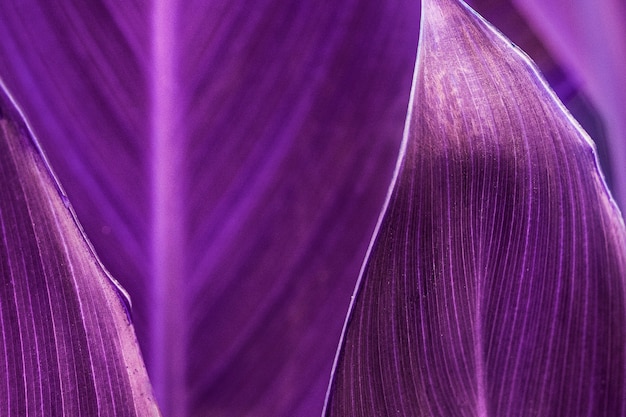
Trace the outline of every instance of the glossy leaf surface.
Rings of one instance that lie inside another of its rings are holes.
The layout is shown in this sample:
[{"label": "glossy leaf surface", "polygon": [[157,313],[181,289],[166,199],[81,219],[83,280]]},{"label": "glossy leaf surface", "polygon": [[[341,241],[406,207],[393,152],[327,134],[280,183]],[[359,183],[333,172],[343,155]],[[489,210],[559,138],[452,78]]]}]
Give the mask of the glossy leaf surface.
[{"label": "glossy leaf surface", "polygon": [[364,266],[335,367],[326,407],[326,416],[410,416],[614,416],[626,413],[625,313],[626,235],[623,221],[599,173],[591,141],[553,95],[526,56],[463,3],[452,0],[425,0],[410,116],[394,186]]},{"label": "glossy leaf surface", "polygon": [[120,295],[82,234],[64,195],[49,170],[13,103],[5,93],[0,91],[0,373],[0,416],[158,416],[151,389],[135,336]]}]

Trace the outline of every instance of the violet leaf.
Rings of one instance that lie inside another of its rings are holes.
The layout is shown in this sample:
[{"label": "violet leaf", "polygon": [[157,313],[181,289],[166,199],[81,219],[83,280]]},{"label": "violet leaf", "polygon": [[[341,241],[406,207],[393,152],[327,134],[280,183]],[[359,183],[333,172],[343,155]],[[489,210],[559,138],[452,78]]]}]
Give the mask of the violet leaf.
[{"label": "violet leaf", "polygon": [[100,257],[132,297],[135,327],[164,416],[319,416],[350,295],[393,172],[407,106],[418,35],[419,3],[409,0],[394,2],[350,1],[345,2],[257,1],[147,1],[25,1],[0,4],[0,72],[17,96],[42,143]]},{"label": "violet leaf", "polygon": [[599,173],[591,140],[560,103],[525,54],[459,0],[423,0],[420,41],[409,118],[395,180],[361,274],[336,361],[324,415],[329,416],[555,416],[616,416],[626,414],[625,312],[626,232],[623,221]]},{"label": "violet leaf", "polygon": [[119,293],[87,242],[63,193],[44,160],[12,100],[3,90],[5,85],[0,84],[0,223],[1,236],[0,257],[0,398],[0,416],[159,416],[134,332]]},{"label": "violet leaf", "polygon": [[615,171],[613,187],[616,199],[622,210],[626,210],[626,177],[623,173],[626,162],[626,108],[623,104],[626,100],[626,2],[620,0],[579,0],[574,6],[571,2],[564,0],[543,1],[539,0],[512,0],[515,4],[528,18],[542,36],[548,40],[547,45],[558,59],[563,62],[596,104],[606,123],[610,151],[608,154]]},{"label": "violet leaf", "polygon": [[[593,140],[596,146],[596,153],[601,171],[608,187],[614,194],[616,202],[620,206],[619,189],[621,181],[620,171],[615,169],[619,153],[619,136],[611,127],[611,121],[607,124],[605,119],[613,112],[600,111],[595,103],[603,97],[591,99],[588,83],[582,82],[568,62],[563,62],[560,55],[551,52],[553,40],[549,32],[545,33],[537,28],[537,23],[518,9],[531,2],[522,2],[517,7],[514,0],[472,0],[469,5],[519,47],[530,56],[558,97]],[[585,34],[586,38],[593,39],[595,26],[592,20],[583,20],[578,26]],[[601,78],[605,84],[619,83],[617,74],[611,70],[611,75],[607,72],[603,72],[601,77],[590,77],[596,79]],[[602,47],[611,48],[619,44],[619,33],[615,33],[612,39],[608,37],[607,42]],[[551,18],[540,23],[547,26],[558,25],[558,19]],[[595,3],[600,7],[612,2],[614,0],[601,0]],[[562,0],[549,0],[543,3],[557,3]],[[603,52],[599,56],[606,56]]]}]

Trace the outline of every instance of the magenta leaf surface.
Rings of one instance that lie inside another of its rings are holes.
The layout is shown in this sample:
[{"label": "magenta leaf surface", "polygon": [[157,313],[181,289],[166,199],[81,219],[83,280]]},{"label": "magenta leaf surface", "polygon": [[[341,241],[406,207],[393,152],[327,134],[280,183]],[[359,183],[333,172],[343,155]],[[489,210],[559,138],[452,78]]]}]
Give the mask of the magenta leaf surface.
[{"label": "magenta leaf surface", "polygon": [[334,369],[325,412],[325,416],[616,416],[626,414],[625,312],[626,232],[622,218],[600,175],[591,141],[548,88],[527,56],[460,1],[453,0],[424,0],[419,48],[409,120],[393,187],[363,268]]},{"label": "magenta leaf surface", "polygon": [[406,114],[418,35],[419,3],[411,0],[397,2],[268,0],[254,1],[69,1],[28,0],[0,4],[0,72],[25,111],[102,262],[131,294],[135,327],[162,412],[167,416],[319,416],[350,296],[392,176]]},{"label": "magenta leaf surface", "polygon": [[64,196],[9,96],[0,91],[0,275],[0,416],[68,416],[159,416],[136,339],[120,294],[85,239]]}]

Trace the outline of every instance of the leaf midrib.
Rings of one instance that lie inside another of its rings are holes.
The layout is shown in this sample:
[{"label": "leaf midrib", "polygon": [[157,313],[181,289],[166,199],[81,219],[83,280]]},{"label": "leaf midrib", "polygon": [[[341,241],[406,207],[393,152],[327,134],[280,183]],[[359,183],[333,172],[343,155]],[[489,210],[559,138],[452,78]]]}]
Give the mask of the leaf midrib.
[{"label": "leaf midrib", "polygon": [[150,281],[147,285],[152,299],[148,361],[151,365],[151,377],[156,397],[163,415],[178,417],[187,416],[187,398],[185,390],[186,350],[186,327],[184,323],[184,291],[181,278],[184,272],[184,242],[181,183],[184,178],[184,165],[181,151],[180,114],[177,99],[181,97],[175,68],[177,51],[176,22],[177,2],[170,0],[155,0],[153,4],[151,25],[151,58],[150,75],[151,101],[150,117],[151,207],[151,266]]}]

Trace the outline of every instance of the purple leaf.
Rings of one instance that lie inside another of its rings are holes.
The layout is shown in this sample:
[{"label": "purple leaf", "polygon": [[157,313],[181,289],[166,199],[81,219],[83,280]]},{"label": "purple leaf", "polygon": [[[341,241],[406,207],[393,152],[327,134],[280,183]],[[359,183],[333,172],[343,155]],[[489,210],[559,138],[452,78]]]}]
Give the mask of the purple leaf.
[{"label": "purple leaf", "polygon": [[4,85],[0,84],[0,227],[1,235],[0,268],[0,416],[159,416],[132,326],[126,314],[121,295],[115,291],[114,284],[86,241],[62,192],[8,95],[3,91]]},{"label": "purple leaf", "polygon": [[[547,46],[553,43],[552,37],[536,30],[536,25],[520,12],[512,0],[473,0],[467,3],[530,56],[559,98],[593,140],[596,146],[596,155],[608,189],[619,192],[619,185],[621,181],[621,171],[615,169],[615,162],[620,160],[614,156],[619,154],[619,145],[614,141],[619,138],[612,129],[608,129],[604,118],[612,112],[600,112],[595,104],[596,100],[590,99],[588,89],[575,74],[571,66],[549,50]],[[576,26],[580,29],[584,28],[588,38],[593,36],[593,28],[598,27],[588,19]],[[601,78],[608,83],[618,83],[615,73],[612,80],[605,71]],[[618,33],[613,39],[607,39],[607,45],[617,44],[620,38]],[[557,24],[559,19],[551,19],[542,23],[549,26]],[[605,4],[614,0],[599,0],[596,5]],[[561,0],[547,0],[543,4],[559,2]],[[620,204],[619,195],[616,194],[616,203]],[[521,7],[529,2],[518,5]]]},{"label": "purple leaf", "polygon": [[527,15],[529,19],[548,42],[547,46],[552,50],[554,55],[567,66],[596,104],[606,122],[610,147],[609,156],[616,172],[613,186],[616,198],[623,211],[626,210],[626,177],[623,173],[626,161],[626,87],[626,3],[622,0],[581,0],[574,3],[564,0],[543,1],[539,0],[513,0],[517,7]]},{"label": "purple leaf", "polygon": [[0,4],[0,71],[24,108],[101,259],[132,296],[137,333],[164,416],[319,416],[350,294],[393,173],[409,96],[411,72],[417,45],[419,4],[411,0],[393,1],[302,2],[298,0],[222,1],[83,2],[42,0]]},{"label": "purple leaf", "polygon": [[326,416],[433,416],[616,416],[626,414],[625,312],[626,234],[624,223],[599,173],[592,142],[541,79],[529,58],[464,4],[453,0],[424,0],[419,50],[406,133],[394,183],[366,261],[342,339],[327,399]]}]

